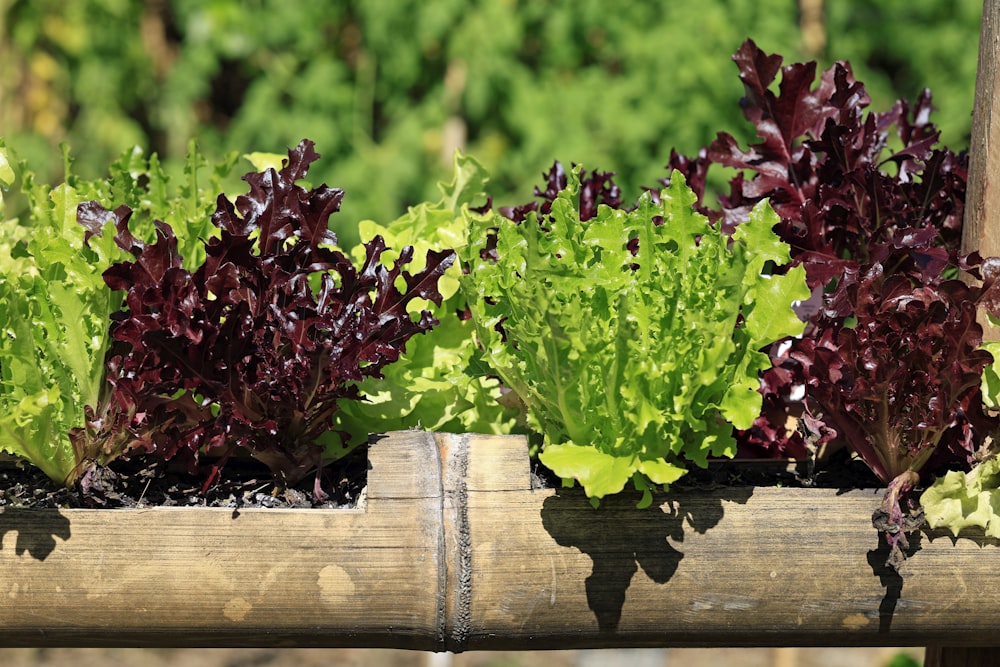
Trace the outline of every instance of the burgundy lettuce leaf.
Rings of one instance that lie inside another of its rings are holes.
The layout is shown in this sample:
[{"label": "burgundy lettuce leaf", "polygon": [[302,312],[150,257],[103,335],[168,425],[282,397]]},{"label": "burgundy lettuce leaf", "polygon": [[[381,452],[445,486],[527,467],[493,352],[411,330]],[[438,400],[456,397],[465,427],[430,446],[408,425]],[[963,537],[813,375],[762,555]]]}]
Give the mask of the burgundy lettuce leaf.
[{"label": "burgundy lettuce leaf", "polygon": [[993,358],[979,347],[983,332],[976,320],[979,289],[959,280],[948,280],[929,285],[915,284],[900,274],[886,275],[881,264],[875,264],[848,290],[855,321],[852,326],[837,326],[831,319],[819,327],[819,340],[836,344],[826,346],[833,354],[816,355],[811,365],[810,401],[822,410],[824,421],[886,483],[907,470],[919,471],[949,430],[958,428],[971,404],[982,402],[979,389],[982,370]]},{"label": "burgundy lettuce leaf", "polygon": [[[594,170],[589,173],[581,168],[579,172],[580,187],[579,198],[579,206],[581,221],[586,221],[596,217],[599,205],[606,205],[616,209],[624,207],[621,188],[614,182],[614,172],[603,172]],[[541,225],[551,210],[551,206],[560,192],[566,188],[568,181],[564,165],[558,161],[542,176],[545,178],[544,189],[536,186],[533,191],[535,199],[519,205],[497,207],[498,214],[518,224],[525,221],[530,213],[536,213]],[[496,259],[496,234],[490,234],[487,239],[486,246],[480,253],[484,259]],[[492,206],[491,199],[481,211],[489,210]],[[577,169],[575,163],[572,168]]]},{"label": "burgundy lettuce leaf", "polygon": [[[731,192],[719,200],[724,225],[736,227],[755,203],[767,197],[782,219],[779,232],[793,247],[793,259],[805,265],[812,285],[827,284],[830,265],[846,256],[861,260],[867,246],[917,222],[940,229],[944,248],[958,249],[967,161],[945,150],[933,151],[939,133],[929,121],[930,95],[926,90],[914,108],[901,101],[886,113],[863,113],[870,102],[862,84],[854,79],[848,63],[836,63],[815,82],[815,65],[791,65],[780,69],[782,77],[777,95],[770,90],[776,76],[775,56],[766,56],[749,39],[735,55],[746,92],[743,102],[745,116],[753,122],[762,141],[743,150],[732,136],[723,133],[706,149],[709,162],[754,174],[749,179],[740,174],[731,181]],[[901,148],[887,156],[889,133],[894,126]]]},{"label": "burgundy lettuce leaf", "polygon": [[[882,526],[894,547],[898,546],[915,475],[942,467],[967,468],[983,439],[998,427],[996,418],[985,414],[979,392],[980,376],[991,355],[979,350],[982,332],[976,321],[977,308],[999,313],[1000,293],[995,279],[1000,272],[1000,260],[959,256],[969,158],[938,146],[939,133],[930,120],[932,104],[929,91],[922,91],[914,105],[901,100],[886,112],[869,111],[870,99],[847,63],[838,62],[817,77],[814,63],[783,66],[781,56],[766,54],[748,39],[734,56],[745,93],[740,105],[760,140],[745,147],[723,132],[693,159],[672,153],[668,169],[679,168],[694,181],[700,209],[725,230],[736,229],[760,200],[767,198],[782,219],[775,229],[791,247],[792,265],[803,265],[815,296],[798,310],[809,321],[803,338],[775,343],[769,351],[774,367],[762,375],[763,412],[753,427],[739,434],[740,452],[800,456],[807,439],[841,441],[858,454],[889,487]],[[728,189],[714,205],[706,201],[706,173],[715,165],[735,170]],[[959,280],[963,273],[978,285]]]},{"label": "burgundy lettuce leaf", "polygon": [[[696,177],[702,210],[726,229],[738,227],[755,204],[766,197],[782,219],[776,230],[792,248],[793,264],[803,264],[816,297],[799,311],[811,319],[805,336],[818,340],[825,332],[841,330],[855,315],[854,310],[858,281],[879,265],[885,273],[902,275],[913,285],[932,286],[957,275],[968,158],[937,146],[938,132],[930,121],[931,97],[925,90],[913,106],[901,100],[887,112],[868,112],[869,97],[847,63],[837,63],[817,77],[814,63],[783,66],[781,56],[766,54],[748,39],[734,56],[745,93],[741,103],[746,119],[755,126],[760,141],[744,148],[730,135],[722,134],[693,160],[672,153],[669,166]],[[740,436],[743,451],[761,449],[774,454],[797,455],[802,451],[801,429],[788,428],[797,415],[811,415],[822,428],[823,416],[806,409],[802,387],[818,385],[810,380],[813,366],[788,358],[791,349],[808,356],[799,344],[776,343],[770,351],[774,369],[762,377],[765,411],[754,426]],[[705,173],[714,165],[738,170],[715,207],[705,202]],[[824,355],[841,349],[838,335],[820,345]]]},{"label": "burgundy lettuce leaf", "polygon": [[812,412],[821,414],[823,427],[857,454],[887,486],[886,496],[872,521],[885,536],[891,551],[888,563],[897,568],[905,556],[906,534],[920,527],[922,515],[912,493],[923,471],[946,467],[968,469],[985,434],[993,432],[997,421],[985,414],[980,388],[982,371],[993,360],[990,354],[979,348],[983,331],[976,318],[986,290],[957,279],[923,282],[901,274],[884,272],[881,262],[869,266],[846,293],[853,320],[851,327],[830,318],[821,321],[811,363],[807,404]]},{"label": "burgundy lettuce leaf", "polygon": [[[614,183],[614,172],[590,171],[580,170],[579,208],[581,221],[587,221],[596,216],[598,205],[606,205],[616,209],[623,207],[622,193],[620,187]],[[549,214],[552,202],[556,199],[559,193],[566,188],[568,182],[565,169],[561,162],[556,161],[547,173],[543,175],[545,179],[545,190],[535,186],[534,192],[535,200],[516,206],[501,207],[497,210],[505,217],[519,224],[526,219],[528,213],[535,212],[541,218]],[[576,170],[576,164],[571,167]]]},{"label": "burgundy lettuce leaf", "polygon": [[[324,449],[316,440],[332,428],[340,401],[362,399],[356,384],[368,377],[379,377],[385,365],[398,359],[409,338],[432,328],[437,322],[426,309],[414,318],[408,310],[415,298],[441,304],[437,281],[454,261],[453,251],[428,252],[423,270],[408,272],[414,251],[408,246],[389,267],[380,261],[387,248],[381,236],[366,243],[366,259],[360,268],[333,246],[337,238],[329,228],[329,217],[339,209],[344,191],[323,185],[307,191],[296,183],[318,157],[311,142],[304,141],[291,151],[283,169],[245,175],[250,191],[232,203],[221,194],[212,220],[222,233],[206,242],[206,261],[193,273],[183,269],[173,229],[158,222],[156,243],[145,245],[128,231],[129,210],[116,209],[117,243],[136,258],[113,266],[104,273],[108,286],[126,291],[125,309],[115,316],[112,331],[116,345],[108,361],[110,396],[106,410],[119,417],[94,416],[110,428],[126,428],[133,448],[168,459],[181,457],[194,467],[203,448],[212,446],[222,455],[207,484],[230,455],[241,448],[268,465],[281,483],[294,483],[322,465]],[[322,498],[318,473],[315,493]]]}]

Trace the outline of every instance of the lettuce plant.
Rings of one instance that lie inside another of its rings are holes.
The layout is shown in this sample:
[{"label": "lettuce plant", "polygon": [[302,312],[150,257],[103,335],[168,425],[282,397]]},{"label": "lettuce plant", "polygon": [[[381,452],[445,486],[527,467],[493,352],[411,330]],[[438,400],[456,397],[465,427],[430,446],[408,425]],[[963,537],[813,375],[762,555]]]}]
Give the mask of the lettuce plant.
[{"label": "lettuce plant", "polygon": [[88,199],[119,200],[135,205],[144,221],[151,212],[167,216],[180,226],[205,217],[206,189],[214,192],[232,164],[234,157],[210,171],[192,145],[183,179],[175,186],[162,170],[155,155],[146,158],[138,149],[126,153],[111,166],[108,178],[87,181],[74,177],[68,151],[65,156],[65,181],[53,189],[38,182],[30,170],[0,144],[0,184],[10,198],[25,197],[25,215],[0,222],[0,364],[0,449],[33,463],[55,481],[71,486],[84,469],[94,462],[105,463],[117,454],[80,437],[86,408],[100,404],[104,390],[105,355],[110,345],[109,316],[121,307],[122,295],[106,286],[101,274],[107,265],[122,256],[113,241],[114,228],[95,222],[86,244],[84,231],[75,223],[78,204]]},{"label": "lettuce plant", "polygon": [[195,469],[200,451],[213,448],[220,456],[205,481],[207,487],[234,451],[245,451],[270,467],[278,481],[291,484],[315,470],[314,496],[324,498],[319,470],[326,454],[320,438],[330,430],[342,401],[361,399],[357,385],[399,358],[411,336],[428,331],[437,322],[428,310],[413,307],[425,302],[442,303],[438,282],[454,261],[454,251],[427,251],[420,271],[408,272],[414,248],[404,247],[390,265],[381,261],[388,247],[380,236],[368,241],[360,267],[336,247],[337,239],[329,227],[329,217],[339,210],[344,192],[324,185],[308,190],[298,184],[318,156],[308,139],[290,150],[283,168],[245,175],[250,191],[231,202],[221,194],[211,220],[220,234],[203,241],[205,260],[194,270],[185,269],[173,227],[157,220],[155,243],[144,243],[130,231],[131,210],[126,205],[110,211],[95,203],[81,208],[80,221],[85,227],[111,220],[117,232],[113,241],[133,259],[115,264],[103,274],[108,287],[125,292],[125,309],[113,315],[107,377],[111,389],[106,402],[87,420],[88,436],[93,440],[167,459],[179,458]]},{"label": "lettuce plant", "polygon": [[[946,528],[957,537],[964,529],[978,527],[991,537],[1000,537],[1000,462],[996,431],[979,448],[974,455],[976,463],[970,471],[950,470],[937,478],[921,495],[920,502],[924,509],[928,525],[933,528]],[[1000,409],[1000,342],[984,342],[981,348],[992,356],[992,362],[984,369],[981,386],[984,404],[991,413],[996,414]]]},{"label": "lettuce plant", "polygon": [[78,463],[67,432],[82,422],[82,404],[96,403],[102,383],[104,353],[108,345],[107,318],[118,306],[120,298],[104,285],[100,275],[102,262],[110,257],[106,246],[84,249],[82,234],[72,221],[79,193],[67,182],[52,190],[36,184],[32,176],[0,146],[4,168],[0,172],[0,183],[5,189],[14,184],[13,162],[21,173],[21,187],[30,200],[31,227],[16,219],[4,220],[0,232],[0,367],[0,449],[30,461],[57,482],[71,483]]},{"label": "lettuce plant", "polygon": [[920,501],[925,510],[925,514],[928,525],[933,528],[945,528],[957,537],[962,531],[971,528],[980,528],[988,536],[1000,539],[1000,461],[995,455],[986,459],[969,471],[952,470],[939,477],[921,494]]},{"label": "lettuce plant", "polygon": [[[501,388],[498,379],[469,371],[476,352],[472,321],[467,317],[465,298],[458,286],[462,268],[455,262],[441,277],[439,284],[442,300],[440,304],[426,304],[438,322],[432,335],[411,338],[399,360],[385,367],[381,378],[366,378],[359,387],[366,400],[343,403],[338,415],[338,429],[350,433],[353,442],[367,440],[369,433],[414,428],[451,432],[509,433],[517,429],[515,409],[506,407],[501,403]],[[454,180],[439,185],[441,199],[435,202],[424,202],[410,208],[401,216],[387,225],[363,220],[358,228],[362,239],[382,236],[391,248],[414,247],[417,257],[436,247],[459,248],[467,242],[467,220],[462,211],[486,205],[489,201],[484,193],[488,177],[482,166],[472,157],[460,154],[455,157]],[[356,261],[363,259],[364,247],[358,246],[351,250]],[[398,256],[398,250],[388,250],[384,256],[387,260]]]},{"label": "lettuce plant", "polygon": [[757,202],[768,199],[781,219],[775,230],[791,247],[792,265],[804,267],[813,295],[800,311],[810,319],[804,336],[770,346],[773,367],[762,376],[765,409],[752,427],[739,434],[742,448],[804,456],[807,434],[818,444],[835,440],[855,451],[890,489],[877,522],[884,530],[898,560],[910,514],[919,513],[909,494],[924,469],[967,468],[978,445],[994,426],[982,408],[979,379],[991,356],[979,348],[983,331],[975,320],[976,306],[990,306],[989,287],[972,287],[958,279],[963,272],[974,282],[981,277],[979,256],[959,256],[968,158],[937,146],[938,132],[930,120],[930,92],[922,93],[914,106],[902,101],[886,112],[865,112],[870,102],[863,84],[853,78],[849,63],[836,63],[817,79],[815,63],[783,65],[781,56],[766,54],[749,39],[734,56],[746,92],[741,105],[746,119],[754,125],[761,141],[745,148],[725,132],[694,158],[671,155],[671,167],[683,170],[703,198],[709,169],[715,165],[736,169],[728,194],[720,196],[716,207],[701,200],[698,208],[725,229],[739,228]]},{"label": "lettuce plant", "polygon": [[632,211],[600,204],[589,195],[603,190],[592,177],[582,191],[580,172],[573,171],[564,189],[540,206],[519,209],[520,223],[493,212],[468,212],[470,239],[461,256],[469,271],[461,279],[483,351],[482,360],[526,406],[529,424],[544,437],[540,460],[561,478],[579,481],[593,501],[622,490],[629,480],[644,493],[642,505],[651,502],[650,485],[669,485],[684,474],[688,462],[704,466],[708,457],[734,454],[733,427],[748,428],[761,410],[758,374],[771,363],[759,349],[776,340],[801,333],[803,326],[791,305],[809,296],[802,267],[780,275],[769,269],[789,261],[788,247],[771,231],[778,219],[765,202],[758,206],[730,238],[692,209],[695,198],[679,173],[656,199],[647,192]]}]

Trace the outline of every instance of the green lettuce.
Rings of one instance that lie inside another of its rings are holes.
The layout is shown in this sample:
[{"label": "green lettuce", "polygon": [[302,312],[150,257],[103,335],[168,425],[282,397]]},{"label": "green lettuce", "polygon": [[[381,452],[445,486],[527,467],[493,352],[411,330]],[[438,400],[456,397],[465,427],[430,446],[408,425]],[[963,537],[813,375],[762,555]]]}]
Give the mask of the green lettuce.
[{"label": "green lettuce", "polygon": [[95,240],[91,247],[84,247],[84,231],[76,222],[76,207],[88,195],[67,176],[66,182],[52,189],[41,184],[0,145],[4,169],[0,171],[0,184],[5,188],[15,185],[15,166],[21,175],[21,191],[28,199],[29,225],[13,218],[0,221],[0,311],[0,449],[31,461],[55,481],[70,483],[79,462],[70,443],[69,430],[84,425],[84,405],[96,405],[102,384],[104,355],[108,347],[109,315],[120,307],[121,299],[104,285],[101,273],[112,253],[109,234]]},{"label": "green lettuce", "polygon": [[[335,433],[328,434],[328,451],[340,457],[359,443],[367,441],[369,433],[415,428],[445,432],[510,433],[515,427],[516,412],[499,404],[501,391],[498,379],[467,372],[476,353],[472,321],[459,315],[465,311],[465,299],[459,288],[461,269],[456,262],[441,278],[437,287],[444,298],[440,306],[421,300],[411,305],[413,309],[428,308],[440,323],[428,335],[412,337],[407,343],[402,358],[384,368],[384,378],[367,378],[358,387],[367,400],[343,402],[339,417],[339,430],[350,435],[349,445],[344,447]],[[384,254],[389,262],[406,246],[414,246],[414,270],[420,270],[420,259],[431,249],[461,247],[467,240],[467,223],[465,214],[471,206],[487,202],[484,192],[488,177],[483,167],[472,157],[458,154],[454,163],[454,177],[451,183],[440,183],[441,198],[435,202],[425,202],[409,208],[404,215],[385,225],[368,220],[359,224],[361,240],[382,236],[390,250]],[[365,255],[364,245],[359,245],[351,251],[355,259],[361,262]]]},{"label": "green lettuce", "polygon": [[[1000,461],[996,456],[996,443],[988,441],[987,451],[983,452],[983,460],[968,472],[952,470],[939,477],[921,494],[920,503],[924,510],[927,523],[932,528],[947,528],[955,537],[965,528],[977,527],[983,529],[988,536],[1000,538]],[[984,368],[981,386],[984,405],[992,411],[1000,410],[1000,342],[986,341],[980,346],[992,354],[994,361]],[[995,325],[1000,324],[991,316],[990,321]]]},{"label": "green lettuce", "polygon": [[[79,204],[93,200],[128,204],[135,209],[137,220],[150,222],[145,231],[152,232],[152,217],[162,218],[182,230],[189,245],[212,227],[209,217],[221,179],[235,161],[235,155],[211,170],[192,147],[183,178],[175,189],[154,155],[147,158],[137,149],[126,153],[110,167],[109,178],[86,181],[73,176],[70,156],[65,149],[65,182],[54,187],[39,183],[31,171],[0,141],[0,185],[9,195],[0,205],[21,198],[25,214],[0,221],[0,365],[0,450],[27,460],[56,481],[70,486],[90,462],[105,462],[120,453],[82,445],[86,438],[77,437],[86,426],[88,409],[98,405],[105,393],[105,355],[110,344],[109,317],[122,306],[122,295],[109,289],[101,276],[108,265],[126,256],[114,243],[114,228],[109,219],[92,222],[88,241],[77,217]],[[198,259],[193,251],[188,259]]]},{"label": "green lettuce", "polygon": [[802,334],[804,327],[791,305],[810,297],[801,266],[779,275],[771,269],[789,262],[789,249],[771,229],[780,220],[766,202],[759,204],[729,239],[692,208],[696,198],[678,171],[658,198],[646,192],[632,211],[599,206],[596,217],[583,222],[577,205],[580,182],[577,171],[541,220],[534,212],[520,225],[491,212],[480,214],[464,209],[470,228],[470,241],[460,254],[469,271],[460,279],[476,326],[483,361],[526,406],[529,425],[544,436],[540,460],[561,478],[578,481],[595,504],[601,497],[621,491],[630,479],[644,494],[642,505],[651,502],[650,485],[668,486],[685,473],[689,462],[704,467],[709,456],[733,456],[736,445],[733,428],[747,429],[761,412],[760,372],[770,367],[769,356],[760,350],[776,340]]},{"label": "green lettuce", "polygon": [[[986,341],[979,346],[992,354],[994,361],[983,369],[983,374],[981,384],[981,389],[984,405],[991,410],[1000,410],[1000,342]],[[996,326],[1000,324],[991,318],[991,322]]]},{"label": "green lettuce", "polygon": [[969,472],[949,471],[924,491],[920,499],[928,525],[932,528],[946,528],[956,537],[964,528],[977,527],[982,528],[988,536],[1000,538],[1000,462],[994,457],[983,461]]}]

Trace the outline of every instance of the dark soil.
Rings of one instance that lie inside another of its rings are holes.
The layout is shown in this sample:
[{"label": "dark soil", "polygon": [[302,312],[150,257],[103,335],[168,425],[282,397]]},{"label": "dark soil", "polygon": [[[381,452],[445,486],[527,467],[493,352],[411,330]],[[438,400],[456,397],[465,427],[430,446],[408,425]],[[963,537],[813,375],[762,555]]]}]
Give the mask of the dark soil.
[{"label": "dark soil", "polygon": [[[132,508],[162,506],[194,506],[232,508],[354,508],[367,483],[367,449],[360,448],[322,471],[322,487],[330,498],[318,500],[313,495],[314,476],[310,475],[297,485],[285,486],[277,484],[266,467],[252,460],[232,460],[223,468],[220,481],[202,492],[205,477],[194,475],[162,463],[142,464],[131,461],[116,461],[111,466],[98,468],[86,480],[85,488],[68,489],[52,482],[36,467],[0,461],[0,507],[39,508]],[[820,462],[760,460],[712,461],[706,469],[694,468],[671,487],[678,489],[705,490],[728,486],[770,486],[836,488],[874,488],[883,486],[864,464],[841,449]],[[558,488],[561,481],[535,462],[532,468],[534,484],[540,488]]]},{"label": "dark soil", "polygon": [[77,488],[69,489],[54,483],[36,467],[0,461],[0,507],[39,508],[133,508],[163,506],[194,506],[232,508],[354,508],[367,483],[367,449],[360,448],[322,471],[322,488],[329,498],[316,500],[313,493],[315,474],[296,484],[285,486],[277,484],[267,467],[251,459],[230,460],[222,470],[221,479],[203,492],[205,476],[193,475],[161,462],[147,463],[117,460],[109,466],[96,468]]},{"label": "dark soil", "polygon": [[[758,459],[710,460],[707,468],[689,467],[689,472],[669,487],[676,490],[712,490],[722,487],[769,487],[854,489],[869,488],[881,488],[885,486],[860,459],[853,457],[846,449],[842,448],[829,453],[819,460]],[[534,460],[532,466],[532,482],[538,488],[557,488],[561,486],[561,480]]]},{"label": "dark soil", "polygon": [[822,459],[794,460],[745,459],[712,461],[707,469],[694,468],[672,486],[679,488],[712,488],[720,486],[780,486],[798,488],[828,488],[841,489],[864,488],[880,488],[885,486],[860,459],[853,457],[847,449],[841,448],[829,454]]}]

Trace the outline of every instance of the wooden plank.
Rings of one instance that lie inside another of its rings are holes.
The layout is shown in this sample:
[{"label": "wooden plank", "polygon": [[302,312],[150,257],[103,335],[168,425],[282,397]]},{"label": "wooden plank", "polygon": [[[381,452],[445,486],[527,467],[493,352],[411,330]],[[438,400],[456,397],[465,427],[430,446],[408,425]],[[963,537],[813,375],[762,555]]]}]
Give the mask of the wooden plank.
[{"label": "wooden plank", "polygon": [[[983,257],[1000,256],[1000,0],[984,0],[981,28],[970,152],[970,160],[962,243],[962,252],[979,251]],[[994,651],[981,645],[989,642],[979,641],[980,646],[962,647],[951,644],[927,647],[926,664],[930,667],[974,667],[996,663]],[[1000,341],[1000,328],[991,326],[985,314],[981,313],[979,318],[984,330],[984,340]]]},{"label": "wooden plank", "polygon": [[[682,646],[853,646],[1000,643],[995,611],[1000,608],[1000,584],[989,574],[1000,565],[996,539],[958,539],[927,531],[913,538],[919,549],[907,562],[901,577],[883,566],[887,554],[870,522],[881,495],[881,490],[852,491],[776,488],[729,488],[711,492],[675,492],[660,506],[637,511],[636,496],[606,499],[595,511],[578,490],[498,490],[494,488],[468,490],[468,528],[472,547],[469,628],[459,650]],[[504,447],[527,463],[526,445],[507,439],[469,440],[469,479],[488,475],[496,461],[506,458],[494,449]]]},{"label": "wooden plank", "polygon": [[970,151],[970,161],[963,232],[963,252],[977,250],[984,256],[1000,256],[1000,0],[984,0]]},{"label": "wooden plank", "polygon": [[387,647],[441,650],[620,647],[1000,644],[1000,586],[992,575],[1000,565],[996,539],[958,539],[927,531],[913,538],[915,551],[900,576],[881,565],[887,556],[869,520],[882,492],[768,488],[730,488],[707,492],[673,492],[652,508],[637,510],[636,496],[607,499],[594,511],[579,490],[531,489],[524,438],[406,432],[381,437],[372,447],[368,506],[355,510],[217,510],[200,508],[131,510],[3,511],[0,518],[0,646],[282,646]]},{"label": "wooden plank", "polygon": [[442,557],[440,470],[436,442],[428,433],[406,432],[383,437],[371,449],[367,508],[355,510],[238,510],[195,508],[160,508],[140,510],[9,510],[0,513],[0,590],[6,602],[0,606],[0,644],[7,646],[236,646],[359,646],[434,649],[440,645]]}]

